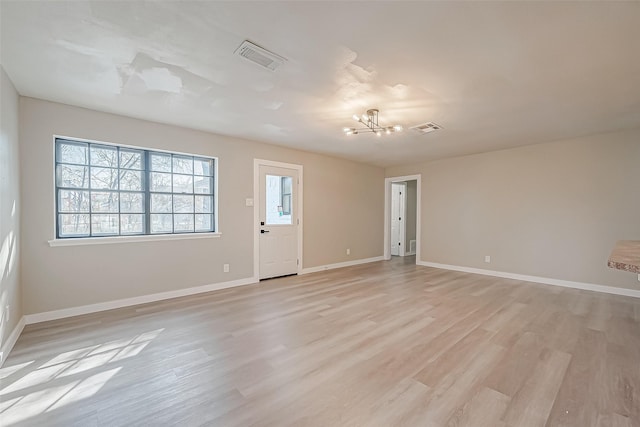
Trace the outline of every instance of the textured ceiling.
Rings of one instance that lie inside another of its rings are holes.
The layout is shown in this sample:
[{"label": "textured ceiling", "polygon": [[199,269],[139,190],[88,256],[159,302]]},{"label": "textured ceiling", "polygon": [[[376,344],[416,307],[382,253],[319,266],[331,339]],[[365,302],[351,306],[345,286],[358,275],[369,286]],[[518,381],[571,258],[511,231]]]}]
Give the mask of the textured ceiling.
[{"label": "textured ceiling", "polygon": [[[387,166],[555,140],[640,126],[640,2],[172,2],[16,2],[1,0],[1,63],[22,95],[338,156],[378,165]],[[355,124],[350,117],[372,107],[380,108],[380,124],[401,124],[406,128],[430,120],[445,128],[423,136],[408,131],[379,138],[372,134],[344,136],[341,128]],[[274,73],[233,54],[245,38],[289,59]]]}]

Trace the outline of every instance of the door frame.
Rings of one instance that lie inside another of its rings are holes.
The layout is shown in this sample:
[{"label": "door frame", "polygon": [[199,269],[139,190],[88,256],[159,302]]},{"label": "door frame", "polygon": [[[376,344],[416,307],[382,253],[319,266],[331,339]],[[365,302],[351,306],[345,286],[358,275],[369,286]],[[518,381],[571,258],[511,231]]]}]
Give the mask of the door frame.
[{"label": "door frame", "polygon": [[298,193],[296,197],[296,208],[298,213],[297,238],[298,251],[297,256],[298,261],[297,266],[297,275],[302,274],[303,260],[303,166],[301,165],[254,158],[254,174],[253,197],[253,220],[254,246],[253,250],[254,254],[253,280],[259,283],[260,253],[259,247],[260,221],[260,166],[270,166],[296,170],[298,174]]},{"label": "door frame", "polygon": [[391,260],[390,248],[391,234],[390,220],[391,216],[391,182],[402,182],[416,180],[417,184],[416,193],[416,265],[421,261],[421,247],[420,243],[421,239],[421,174],[390,177],[385,178],[385,192],[384,215],[384,260]]}]

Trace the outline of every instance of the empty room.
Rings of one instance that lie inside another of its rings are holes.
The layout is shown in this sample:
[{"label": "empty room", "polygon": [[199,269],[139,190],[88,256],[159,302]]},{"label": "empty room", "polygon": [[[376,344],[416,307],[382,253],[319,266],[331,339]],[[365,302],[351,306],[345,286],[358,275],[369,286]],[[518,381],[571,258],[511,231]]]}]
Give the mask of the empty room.
[{"label": "empty room", "polygon": [[0,1],[0,426],[307,426],[640,427],[640,2],[436,1]]}]

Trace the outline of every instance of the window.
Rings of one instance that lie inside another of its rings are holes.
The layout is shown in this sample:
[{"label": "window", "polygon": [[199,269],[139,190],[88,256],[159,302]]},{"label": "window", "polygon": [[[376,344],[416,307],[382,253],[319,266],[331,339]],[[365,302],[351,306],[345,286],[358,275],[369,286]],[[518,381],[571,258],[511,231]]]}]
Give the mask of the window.
[{"label": "window", "polygon": [[292,208],[291,204],[292,196],[292,177],[266,174],[265,179],[266,187],[264,204],[266,216],[266,225],[291,225],[293,220],[292,215]]},{"label": "window", "polygon": [[213,232],[215,226],[214,197],[215,159],[203,157],[63,139],[57,138],[56,143],[56,234],[58,238],[181,233]]}]

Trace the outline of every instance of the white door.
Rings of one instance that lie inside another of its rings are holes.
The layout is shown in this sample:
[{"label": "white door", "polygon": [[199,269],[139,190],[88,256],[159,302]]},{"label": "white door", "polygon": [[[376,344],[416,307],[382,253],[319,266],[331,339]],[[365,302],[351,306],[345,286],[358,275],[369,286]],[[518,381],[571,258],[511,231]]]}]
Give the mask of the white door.
[{"label": "white door", "polygon": [[392,193],[391,216],[391,255],[393,256],[404,255],[404,228],[405,220],[404,216],[405,206],[405,183],[392,183]]},{"label": "white door", "polygon": [[263,279],[293,274],[297,274],[298,264],[298,235],[299,215],[297,211],[298,183],[298,171],[294,169],[259,165],[259,219],[260,223],[259,248],[259,278]]}]

